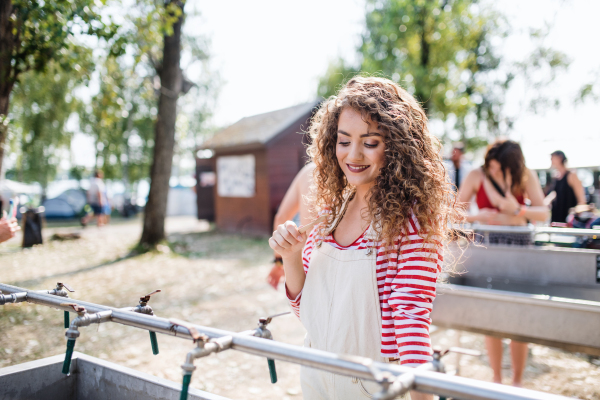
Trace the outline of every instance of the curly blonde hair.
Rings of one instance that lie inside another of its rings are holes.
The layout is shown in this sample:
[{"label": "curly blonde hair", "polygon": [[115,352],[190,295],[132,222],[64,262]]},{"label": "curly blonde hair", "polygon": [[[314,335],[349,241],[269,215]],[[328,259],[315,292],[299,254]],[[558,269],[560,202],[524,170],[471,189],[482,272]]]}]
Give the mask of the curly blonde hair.
[{"label": "curly blonde hair", "polygon": [[[415,215],[426,242],[444,239],[450,235],[449,224],[462,220],[461,210],[456,207],[456,196],[447,180],[446,173],[440,154],[441,145],[438,139],[429,133],[426,114],[415,98],[397,84],[385,78],[357,76],[349,81],[339,92],[337,96],[332,96],[322,104],[312,119],[309,133],[312,140],[308,148],[308,154],[316,165],[314,176],[314,205],[317,211],[329,208],[329,225],[341,213],[344,199],[355,191],[348,182],[337,160],[336,151],[338,124],[342,109],[349,107],[361,113],[365,122],[369,119],[378,125],[379,130],[384,134],[385,160],[374,185],[368,193],[368,214],[380,241],[392,245],[397,237],[405,234],[412,212]],[[331,234],[323,226],[318,234],[325,235]]]}]

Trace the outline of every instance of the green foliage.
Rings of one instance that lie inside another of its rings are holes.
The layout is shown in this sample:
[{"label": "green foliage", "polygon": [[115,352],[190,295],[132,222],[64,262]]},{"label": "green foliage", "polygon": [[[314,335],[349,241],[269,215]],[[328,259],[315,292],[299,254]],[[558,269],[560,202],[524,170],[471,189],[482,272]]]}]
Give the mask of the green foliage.
[{"label": "green foliage", "polygon": [[92,97],[90,104],[82,104],[79,108],[81,130],[94,138],[97,150],[96,167],[102,169],[106,179],[123,179],[129,182],[135,182],[147,176],[151,159],[151,155],[154,121],[156,112],[154,106],[156,99],[151,80],[139,76],[134,69],[128,68],[120,62],[118,58],[108,57],[99,69],[101,79],[99,93]]},{"label": "green foliage", "polygon": [[116,34],[118,27],[104,17],[99,14],[99,8],[106,4],[106,0],[49,0],[45,1],[25,0],[12,0],[13,9],[9,19],[12,26],[13,42],[9,52],[12,67],[10,72],[4,76],[0,74],[0,80],[4,80],[14,83],[18,80],[20,74],[32,69],[39,72],[44,71],[51,61],[57,65],[64,71],[78,71],[79,67],[78,61],[82,52],[88,51],[74,41],[74,36],[83,34],[93,36],[110,42]]},{"label": "green foliage", "polygon": [[69,177],[76,180],[80,181],[89,176],[89,175],[91,171],[89,171],[83,166],[72,166],[69,172]]},{"label": "green foliage", "polygon": [[70,141],[73,133],[66,130],[65,125],[68,119],[76,109],[78,101],[72,96],[72,91],[79,85],[88,78],[89,68],[91,68],[89,52],[85,54],[77,60],[81,67],[77,70],[65,71],[55,62],[50,62],[44,72],[29,71],[24,74],[14,90],[10,113],[12,123],[8,138],[10,148],[16,157],[16,161],[13,175],[22,182],[39,182],[44,189],[50,180],[54,178],[61,160],[65,154],[69,154]]},{"label": "green foliage", "polygon": [[[12,92],[10,118],[0,115],[0,146],[7,131],[14,168],[7,175],[23,181],[38,181],[44,186],[55,177],[60,161],[68,157],[68,150],[73,133],[65,129],[66,121],[75,110],[78,114],[81,131],[93,137],[96,144],[96,166],[102,169],[107,179],[122,179],[130,184],[148,177],[152,160],[158,94],[161,89],[159,75],[161,70],[163,37],[172,33],[172,25],[182,15],[179,1],[158,2],[147,0],[126,4],[112,4],[121,10],[120,26],[115,25],[108,16],[107,0],[52,0],[44,2],[13,0],[10,18],[13,36],[11,45],[0,49],[0,54],[9,54],[11,60],[8,65],[0,60],[0,95]],[[197,134],[206,130],[206,122],[214,106],[218,80],[209,68],[208,41],[204,38],[183,36],[183,49],[191,63],[202,62],[201,77],[191,82],[184,78],[184,93],[191,89],[190,100],[183,105],[183,121],[178,130],[179,152],[187,152],[194,148]],[[79,100],[76,89],[79,85],[99,82],[98,91],[85,101]],[[90,173],[82,167],[73,166],[70,171],[71,177],[80,179]],[[93,78],[94,63],[98,66]],[[94,48],[93,62],[90,46]]]},{"label": "green foliage", "polygon": [[[538,90],[555,78],[554,72],[569,65],[564,55],[540,44],[527,60],[516,65],[501,65],[496,43],[506,36],[510,27],[502,14],[489,6],[485,6],[476,0],[367,0],[366,32],[358,49],[361,61],[359,67],[349,66],[342,60],[334,61],[319,83],[318,93],[323,96],[331,95],[357,71],[369,75],[382,75],[396,81],[414,95],[423,105],[430,118],[445,121],[452,120],[467,147],[476,147],[487,143],[480,137],[496,136],[507,131],[512,124],[513,120],[502,112],[506,92],[517,76],[534,79]],[[541,79],[535,74],[547,67],[553,74],[547,79]],[[543,41],[546,31],[535,31],[531,35]],[[545,96],[532,99],[530,106],[540,105]]]},{"label": "green foliage", "polygon": [[581,104],[589,100],[597,103],[600,99],[600,68],[593,72],[588,83],[583,84],[578,90],[576,94],[575,101],[576,104]]},{"label": "green foliage", "polygon": [[[161,86],[159,75],[162,67],[162,49],[164,35],[172,34],[172,26],[181,14],[181,8],[174,2],[162,6],[149,1],[141,1],[126,10],[127,19],[119,33],[120,56],[117,50],[105,57],[99,71],[101,78],[99,93],[92,98],[89,104],[83,105],[79,108],[82,131],[94,137],[97,147],[96,167],[102,169],[106,179],[122,179],[129,183],[134,183],[149,176],[152,159],[158,96]],[[182,36],[182,49],[190,64],[201,62],[201,76],[191,82],[184,75],[183,92],[190,91],[182,105],[177,132],[177,151],[179,154],[195,149],[196,135],[206,130],[206,121],[211,115],[220,81],[209,68],[208,40],[199,36]]]}]

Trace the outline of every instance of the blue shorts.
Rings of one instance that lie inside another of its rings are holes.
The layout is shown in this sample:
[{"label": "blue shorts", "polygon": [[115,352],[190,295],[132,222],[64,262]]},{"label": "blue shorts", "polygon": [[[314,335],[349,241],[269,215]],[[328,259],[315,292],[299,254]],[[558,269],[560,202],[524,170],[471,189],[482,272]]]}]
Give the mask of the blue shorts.
[{"label": "blue shorts", "polygon": [[93,211],[94,215],[101,215],[102,213],[102,206],[98,204],[90,204],[91,207]]}]

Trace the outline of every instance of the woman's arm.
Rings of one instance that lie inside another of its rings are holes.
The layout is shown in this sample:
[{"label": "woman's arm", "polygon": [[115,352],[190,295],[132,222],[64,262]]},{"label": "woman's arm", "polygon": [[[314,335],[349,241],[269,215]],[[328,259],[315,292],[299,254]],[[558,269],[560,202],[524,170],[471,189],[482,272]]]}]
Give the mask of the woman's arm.
[{"label": "woman's arm", "polygon": [[526,171],[528,179],[527,178],[525,190],[527,195],[531,202],[531,206],[525,208],[525,212],[520,214],[524,217],[532,221],[544,222],[548,220],[550,216],[549,208],[544,203],[544,195],[536,173],[534,171],[527,169]]},{"label": "woman's arm", "polygon": [[302,260],[302,250],[307,239],[308,233],[299,234],[296,224],[292,221],[288,221],[283,224],[278,226],[272,237],[269,240],[269,245],[274,251],[282,256],[286,279],[286,286],[288,294],[291,298],[296,298],[303,288],[305,276]]},{"label": "woman's arm", "polygon": [[[295,216],[299,209],[301,196],[299,188],[302,180],[298,177],[302,174],[302,170],[294,179],[291,185],[285,194],[283,199],[275,216],[273,229],[276,231],[278,226],[284,224],[287,220],[291,220]],[[279,262],[275,262],[267,277],[267,281],[273,288],[277,290],[278,286],[284,275],[284,268]],[[276,258],[281,256],[274,250],[274,257]]]},{"label": "woman's arm", "polygon": [[[435,294],[435,285],[440,272],[443,259],[441,242],[424,244],[422,236],[418,234],[418,224],[413,215],[413,220],[408,229],[409,238],[402,238],[397,249],[397,268],[391,268],[389,264],[385,285],[390,285],[391,293],[387,301],[394,320],[396,339],[400,355],[400,364],[404,366],[415,367],[432,360],[431,341],[429,335],[429,329],[431,322],[430,315]],[[411,391],[411,399],[416,400],[434,400],[432,395]],[[384,291],[388,290],[387,286]]]},{"label": "woman's arm", "polygon": [[[481,169],[477,168],[470,171],[462,183],[457,196],[457,200],[458,206],[468,213],[469,205],[472,197],[476,195],[484,177]],[[475,222],[480,222],[486,224],[491,224],[493,219],[497,213],[497,211],[492,209],[482,209],[477,215],[467,214],[466,218],[466,222],[472,223]]]},{"label": "woman's arm", "polygon": [[[497,224],[506,225],[522,225],[525,220],[544,222],[549,218],[549,209],[544,203],[544,195],[536,173],[531,170],[527,169],[525,173],[527,174],[525,188],[525,193],[531,201],[531,206],[527,207],[519,204],[517,200],[510,189],[512,186],[512,178],[508,169],[506,172],[506,179],[505,184],[508,189],[503,197],[496,193],[489,197],[493,205],[497,207],[504,216],[499,215]],[[485,185],[489,185],[488,190],[492,193],[494,192],[490,182],[486,179]]]},{"label": "woman's arm", "polygon": [[443,260],[441,242],[424,243],[422,235],[418,235],[418,225],[413,215],[408,231],[410,237],[402,237],[394,252],[398,260],[395,266],[392,260],[388,266],[384,291],[390,292],[387,302],[393,318],[396,334],[396,340],[402,365],[415,367],[431,360],[431,345],[429,335],[429,327],[431,323],[430,315],[436,291],[436,282]]},{"label": "woman's arm", "polygon": [[577,205],[583,205],[587,204],[586,200],[585,191],[581,182],[578,177],[576,173],[571,172],[567,178],[567,182],[574,192],[577,200]]}]

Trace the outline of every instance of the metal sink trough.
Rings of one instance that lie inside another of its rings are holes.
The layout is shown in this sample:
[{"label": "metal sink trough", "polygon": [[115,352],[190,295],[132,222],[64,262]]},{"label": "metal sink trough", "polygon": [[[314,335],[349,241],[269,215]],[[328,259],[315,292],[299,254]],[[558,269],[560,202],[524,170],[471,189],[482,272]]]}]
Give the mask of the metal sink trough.
[{"label": "metal sink trough", "polygon": [[[448,279],[448,283],[438,284],[438,295],[433,305],[432,320],[436,326],[458,329],[529,342],[600,356],[600,251],[596,250],[528,246],[524,247],[500,245],[479,246],[471,245],[462,256],[456,269],[458,273]],[[459,249],[449,246],[446,260],[459,256]]]},{"label": "metal sink trough", "polygon": [[[180,399],[181,384],[176,383],[80,353],[74,351],[71,367],[71,374],[67,376],[61,373],[64,354],[0,369],[0,399],[7,400],[42,400],[50,399],[73,400],[98,400],[102,399],[137,400],[171,399],[176,400]],[[199,400],[229,400],[226,398],[191,388],[189,388],[188,399]]]}]

